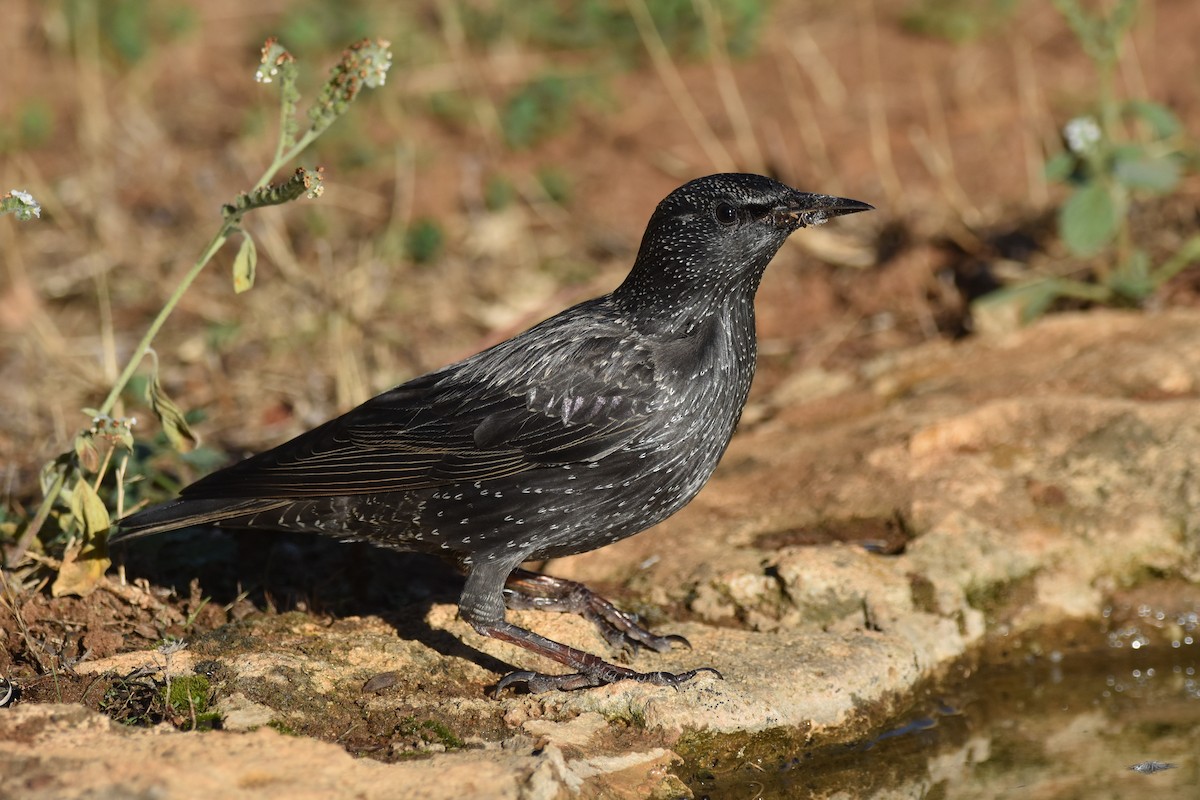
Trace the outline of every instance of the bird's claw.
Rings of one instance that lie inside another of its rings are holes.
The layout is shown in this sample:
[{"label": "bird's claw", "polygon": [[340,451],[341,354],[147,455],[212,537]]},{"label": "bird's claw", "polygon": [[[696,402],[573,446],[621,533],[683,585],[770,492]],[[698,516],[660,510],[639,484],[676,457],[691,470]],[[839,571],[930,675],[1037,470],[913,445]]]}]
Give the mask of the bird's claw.
[{"label": "bird's claw", "polygon": [[605,685],[627,680],[677,688],[704,672],[710,673],[723,681],[723,676],[716,668],[702,667],[679,673],[661,672],[651,672],[643,673],[608,663],[603,663],[592,669],[584,671],[559,675],[552,675],[528,671],[517,671],[501,677],[492,694],[497,697],[504,689],[523,683],[530,694],[540,694],[551,690],[568,691]]},{"label": "bird's claw", "polygon": [[624,624],[616,624],[610,619],[596,615],[593,620],[603,637],[611,647],[627,656],[632,656],[639,649],[644,647],[659,653],[669,652],[676,644],[691,650],[691,643],[684,637],[676,634],[658,635],[643,627],[635,619],[627,619]]}]

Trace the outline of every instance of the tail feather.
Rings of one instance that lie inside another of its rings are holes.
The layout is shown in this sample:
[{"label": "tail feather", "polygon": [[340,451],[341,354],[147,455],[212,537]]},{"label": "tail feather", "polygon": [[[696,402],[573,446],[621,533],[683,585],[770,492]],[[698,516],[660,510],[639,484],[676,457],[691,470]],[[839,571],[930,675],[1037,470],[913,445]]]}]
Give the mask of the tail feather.
[{"label": "tail feather", "polygon": [[148,508],[120,519],[109,535],[109,543],[113,543],[183,528],[205,525],[213,525],[242,518],[288,504],[290,500],[276,499],[239,499],[213,498],[209,499],[179,499]]}]

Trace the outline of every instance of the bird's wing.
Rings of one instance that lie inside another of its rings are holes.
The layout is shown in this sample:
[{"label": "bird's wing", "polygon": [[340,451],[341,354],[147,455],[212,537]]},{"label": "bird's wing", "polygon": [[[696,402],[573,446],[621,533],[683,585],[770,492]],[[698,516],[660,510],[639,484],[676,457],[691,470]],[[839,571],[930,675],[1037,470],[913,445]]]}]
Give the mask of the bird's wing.
[{"label": "bird's wing", "polygon": [[598,459],[636,440],[649,421],[657,391],[652,358],[614,337],[592,336],[567,345],[529,349],[512,341],[447,369],[406,383],[291,441],[199,480],[181,493],[185,499],[257,497],[286,498],[394,492],[499,478],[547,465]]}]

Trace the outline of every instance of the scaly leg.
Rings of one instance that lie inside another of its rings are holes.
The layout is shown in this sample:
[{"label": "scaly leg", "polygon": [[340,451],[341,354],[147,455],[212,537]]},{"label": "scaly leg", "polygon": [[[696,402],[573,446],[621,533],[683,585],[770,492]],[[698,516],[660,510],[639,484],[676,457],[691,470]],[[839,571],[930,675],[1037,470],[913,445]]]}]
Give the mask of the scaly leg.
[{"label": "scaly leg", "polygon": [[657,672],[643,673],[607,662],[597,656],[554,641],[508,622],[504,618],[504,586],[510,572],[517,572],[516,583],[530,592],[519,595],[530,604],[523,607],[575,610],[577,605],[590,610],[579,612],[619,632],[616,639],[622,643],[634,642],[660,651],[667,649],[682,637],[657,637],[637,625],[632,618],[580,585],[519,570],[494,562],[475,562],[470,568],[460,603],[460,614],[479,634],[515,644],[571,668],[575,672],[563,675],[551,675],[528,671],[516,671],[505,676],[497,683],[496,692],[523,682],[533,694],[553,689],[568,690],[599,686],[623,680],[629,680],[677,687],[705,671],[722,678],[717,670],[705,667],[680,673]]},{"label": "scaly leg", "polygon": [[676,644],[690,648],[690,644],[685,637],[677,635],[655,635],[640,624],[636,615],[621,611],[606,599],[579,583],[518,568],[508,577],[505,586],[505,602],[509,609],[536,609],[578,614],[593,623],[611,646],[628,656],[642,646],[658,652],[667,652]]}]

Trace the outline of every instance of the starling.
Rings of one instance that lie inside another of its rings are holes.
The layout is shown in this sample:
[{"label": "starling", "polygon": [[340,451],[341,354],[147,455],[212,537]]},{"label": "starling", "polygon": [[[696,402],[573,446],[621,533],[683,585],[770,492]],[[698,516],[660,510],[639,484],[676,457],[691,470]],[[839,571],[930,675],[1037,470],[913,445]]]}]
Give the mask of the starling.
[{"label": "starling", "polygon": [[574,306],[475,356],[409,381],[284,444],[209,475],[184,489],[179,498],[120,519],[113,541],[192,526],[308,532],[445,557],[466,572],[459,613],[478,633],[522,646],[573,670],[561,676],[522,671],[503,676],[495,690],[522,684],[531,692],[599,686],[624,679],[676,686],[711,668],[643,674],[533,633],[505,620],[505,607],[577,612],[597,625],[609,644],[628,651],[644,647],[660,652],[687,641],[679,636],[658,636],[581,584],[523,570],[522,563],[587,552],[645,530],[683,508],[707,482],[731,439],[747,398],[756,363],[755,295],[765,268],[793,230],[873,207],[854,200],[801,192],[757,174],[717,174],[691,181],[665,197],[651,217],[631,272],[614,292]]}]

